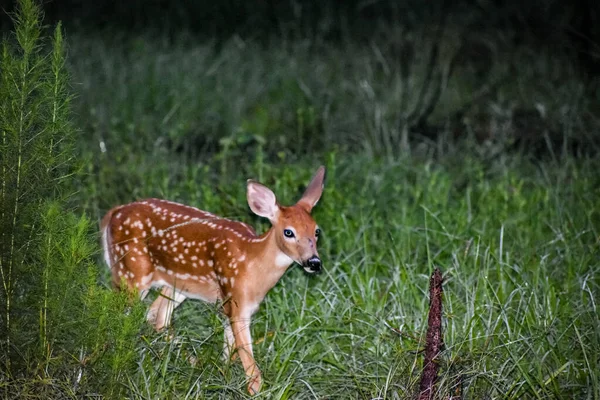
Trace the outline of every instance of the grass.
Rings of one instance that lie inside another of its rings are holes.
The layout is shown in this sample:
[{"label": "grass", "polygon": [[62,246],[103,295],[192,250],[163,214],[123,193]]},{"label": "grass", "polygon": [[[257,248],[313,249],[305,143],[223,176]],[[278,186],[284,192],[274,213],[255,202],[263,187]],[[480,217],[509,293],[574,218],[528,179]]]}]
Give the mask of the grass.
[{"label": "grass", "polygon": [[[406,159],[381,164],[359,156],[347,161],[331,155],[328,161],[329,173],[324,197],[314,213],[324,232],[321,250],[326,266],[324,275],[309,278],[294,267],[270,293],[253,322],[256,355],[266,378],[265,398],[406,398],[416,390],[426,321],[428,277],[436,265],[445,272],[445,350],[441,387],[446,393],[460,380],[467,398],[597,398],[599,332],[596,305],[598,294],[598,194],[597,160],[567,160],[558,164],[537,165],[514,156],[487,163],[471,158],[459,161],[454,156],[434,162]],[[214,307],[189,300],[177,311],[173,330],[179,341],[167,342],[164,335],[149,335],[139,344],[139,362],[126,384],[134,398],[217,398],[244,397],[243,372],[238,364],[224,365],[219,361],[223,331]],[[139,189],[141,197],[156,193],[255,223],[245,210],[242,178],[234,171],[219,184],[206,183],[193,165],[181,166],[187,179],[169,180],[169,166],[159,166]],[[275,183],[282,201],[289,204],[298,196],[298,185],[308,180],[311,170],[295,165],[263,166],[267,182]],[[199,361],[194,365],[189,362],[190,355]]]},{"label": "grass", "polygon": [[[419,109],[431,39],[426,32],[407,34],[392,27],[388,38],[361,44],[348,39],[334,45],[316,37],[304,40],[273,39],[265,44],[236,36],[225,42],[199,41],[192,37],[170,38],[74,32],[67,35],[74,110],[73,123],[79,128],[78,155],[88,166],[70,203],[97,222],[111,206],[152,195],[189,204],[266,229],[267,223],[251,215],[245,201],[245,179],[256,178],[273,188],[283,205],[296,200],[318,164],[328,165],[325,194],[313,213],[324,233],[319,245],[326,271],[318,277],[308,277],[293,267],[267,296],[253,322],[254,350],[266,384],[259,398],[332,398],[383,399],[410,398],[417,390],[424,342],[429,275],[437,265],[444,271],[445,343],[440,390],[447,395],[459,385],[465,398],[585,398],[600,399],[600,324],[596,301],[600,296],[600,224],[598,159],[564,151],[570,141],[597,137],[599,125],[593,98],[583,92],[585,84],[561,56],[519,48],[505,58],[502,48],[488,47],[492,59],[483,76],[474,74],[471,61],[458,64],[428,122],[440,132],[433,139],[409,126],[406,118]],[[79,349],[60,361],[66,366],[55,376],[21,381],[17,396],[34,398],[45,390],[67,398],[99,395],[140,399],[247,398],[241,364],[221,362],[223,331],[217,307],[187,300],[176,312],[170,332],[154,333],[142,322],[143,307],[128,308],[124,300],[109,290],[108,270],[102,264],[98,241],[96,258],[81,296],[87,323]],[[542,160],[510,148],[524,131],[516,125],[515,111],[543,109],[531,120],[548,143],[558,137],[564,147],[550,147]],[[448,34],[438,68],[443,69],[458,46]],[[408,45],[415,55],[405,60],[397,48]],[[457,125],[466,137],[451,141]],[[447,122],[466,109],[459,125]]]},{"label": "grass", "polygon": [[[84,116],[83,136],[94,167],[81,202],[97,218],[111,205],[147,196],[158,196],[188,203],[266,228],[265,222],[251,216],[245,203],[244,181],[253,176],[272,186],[283,203],[293,202],[319,162],[329,165],[325,195],[314,213],[325,234],[321,245],[327,271],[319,278],[309,278],[293,267],[267,297],[253,323],[255,351],[266,380],[264,398],[407,398],[417,389],[426,318],[428,277],[436,265],[445,272],[446,342],[441,389],[447,393],[460,381],[466,398],[598,398],[598,317],[595,300],[598,296],[598,192],[597,161],[567,156],[539,163],[519,154],[506,156],[500,139],[481,146],[435,144],[421,147],[402,139],[397,123],[399,111],[409,112],[420,84],[418,74],[404,82],[391,63],[388,72],[374,54],[379,50],[348,43],[341,49],[317,42],[274,42],[265,46],[235,37],[221,46],[180,40],[174,43],[152,42],[141,36],[117,46],[103,38],[74,37],[70,53],[76,82],[80,82],[80,116]],[[244,398],[243,372],[240,366],[220,363],[222,328],[214,307],[189,300],[176,313],[174,331],[179,341],[168,342],[163,335],[150,335],[140,342],[138,366],[129,373],[126,390],[134,398]],[[562,81],[559,88],[531,84],[524,89],[505,84],[488,103],[510,113],[510,102],[533,107],[532,98],[551,109],[560,107],[548,92],[561,89],[572,95],[560,98],[562,108],[584,103],[575,79]],[[457,74],[440,102],[447,115],[467,101],[479,83],[473,81],[467,94],[466,74]],[[547,67],[544,60],[522,68],[524,79]],[[499,63],[494,70],[509,68]]]}]

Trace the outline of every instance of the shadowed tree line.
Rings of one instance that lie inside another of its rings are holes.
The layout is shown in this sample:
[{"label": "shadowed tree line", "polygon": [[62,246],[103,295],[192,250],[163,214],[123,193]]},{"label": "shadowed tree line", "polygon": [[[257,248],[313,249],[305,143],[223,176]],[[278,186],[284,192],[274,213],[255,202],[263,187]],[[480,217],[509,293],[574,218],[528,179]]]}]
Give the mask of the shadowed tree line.
[{"label": "shadowed tree line", "polygon": [[[83,29],[155,30],[163,34],[175,34],[180,31],[192,32],[202,35],[227,38],[234,34],[246,37],[267,37],[272,34],[304,37],[314,35],[335,41],[348,35],[358,38],[371,38],[374,31],[382,25],[397,22],[407,27],[437,23],[436,15],[443,12],[467,30],[475,32],[504,30],[512,32],[514,44],[532,40],[542,43],[557,43],[575,50],[584,70],[592,74],[600,74],[600,5],[596,0],[557,1],[536,0],[525,2],[514,0],[479,1],[475,0],[422,2],[414,0],[386,0],[369,2],[354,0],[340,2],[333,0],[309,1],[249,1],[231,0],[214,2],[202,1],[131,0],[126,2],[77,0],[56,0],[47,2],[43,5],[47,23],[53,24],[58,20]],[[6,11],[14,9],[14,0],[0,0],[0,6]],[[0,22],[3,32],[11,25],[7,16],[3,15]]]},{"label": "shadowed tree line", "polygon": [[[469,130],[479,142],[503,136],[498,128],[510,121],[508,146],[531,151],[537,155],[565,150],[575,154],[595,152],[598,112],[594,105],[599,94],[600,56],[600,6],[595,0],[578,0],[571,2],[534,0],[523,4],[515,0],[478,1],[474,0],[421,2],[415,0],[349,1],[245,1],[193,2],[154,0],[148,1],[134,0],[125,2],[72,0],[52,0],[43,4],[46,24],[62,21],[68,33],[82,32],[91,33],[96,37],[115,38],[115,45],[125,38],[138,35],[160,38],[166,46],[180,42],[182,37],[197,43],[209,38],[217,53],[228,45],[229,39],[238,36],[244,41],[268,45],[275,38],[285,38],[290,44],[305,41],[317,48],[319,43],[334,48],[342,48],[351,42],[368,48],[374,44],[406,83],[420,75],[423,83],[403,92],[394,129],[402,133],[402,146],[413,140],[437,141],[443,131],[456,138],[463,137]],[[524,59],[522,49],[526,49],[533,58],[544,55],[555,64],[547,63],[545,72],[532,78],[540,85],[550,83],[549,99],[560,99],[555,89],[573,76],[582,86],[581,96],[590,105],[589,110],[578,106],[577,123],[556,123],[557,108],[538,110],[532,101],[512,106],[504,105],[503,112],[511,111],[510,117],[491,115],[489,108],[479,107],[507,87],[518,88],[518,79],[528,79],[517,69],[531,62]],[[450,81],[458,76],[467,77],[477,83],[469,92],[472,98],[448,111],[442,99]],[[206,135],[198,135],[201,142],[188,141],[193,149],[208,146]],[[416,99],[413,109],[407,111],[405,98],[409,92]],[[12,10],[14,1],[0,0],[3,10]],[[565,124],[578,128],[565,140]],[[3,15],[1,28],[6,32],[8,16]],[[506,65],[505,70],[498,75],[498,65]],[[567,66],[559,72],[554,65]],[[426,38],[419,44],[415,37]],[[219,146],[214,139],[211,146]]]}]

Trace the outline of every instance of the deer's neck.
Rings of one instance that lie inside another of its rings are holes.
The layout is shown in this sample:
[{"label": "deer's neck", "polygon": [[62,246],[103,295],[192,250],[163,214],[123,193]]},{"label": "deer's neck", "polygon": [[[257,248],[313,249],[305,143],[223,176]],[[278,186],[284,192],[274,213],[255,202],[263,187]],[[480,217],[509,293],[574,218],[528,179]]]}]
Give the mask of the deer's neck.
[{"label": "deer's neck", "polygon": [[261,292],[264,292],[263,296],[276,284],[294,261],[288,256],[280,250],[277,244],[275,233],[272,228],[264,234],[259,237],[259,241],[253,243],[250,249],[251,256],[248,264],[246,273],[260,283]]}]

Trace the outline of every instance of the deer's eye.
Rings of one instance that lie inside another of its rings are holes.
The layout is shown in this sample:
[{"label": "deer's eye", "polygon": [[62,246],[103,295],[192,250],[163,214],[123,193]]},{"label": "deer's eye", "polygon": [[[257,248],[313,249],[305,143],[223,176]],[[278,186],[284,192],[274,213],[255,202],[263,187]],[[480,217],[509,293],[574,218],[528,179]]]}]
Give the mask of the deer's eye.
[{"label": "deer's eye", "polygon": [[293,238],[294,236],[294,232],[290,229],[284,229],[284,231],[283,232],[285,237],[289,238]]},{"label": "deer's eye", "polygon": [[318,237],[320,236],[321,232],[321,231],[318,227],[315,232],[315,236]]}]

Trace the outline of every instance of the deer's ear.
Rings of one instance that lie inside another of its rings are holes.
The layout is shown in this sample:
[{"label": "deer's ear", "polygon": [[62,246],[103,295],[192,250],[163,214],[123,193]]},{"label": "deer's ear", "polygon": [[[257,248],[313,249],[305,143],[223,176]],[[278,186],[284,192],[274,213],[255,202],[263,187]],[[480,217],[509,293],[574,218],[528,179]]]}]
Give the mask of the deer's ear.
[{"label": "deer's ear", "polygon": [[309,212],[311,212],[312,208],[316,205],[320,198],[322,194],[324,185],[325,173],[325,166],[320,166],[307,187],[302,197],[297,204],[304,208]]},{"label": "deer's ear", "polygon": [[275,219],[279,210],[276,200],[275,194],[267,187],[253,180],[247,180],[247,199],[249,206],[253,212],[257,215],[267,218],[271,221]]}]

